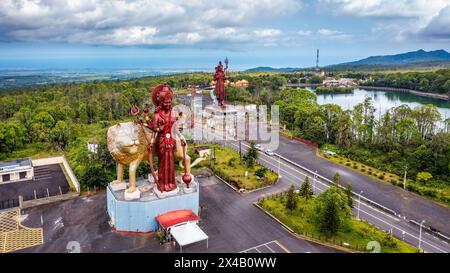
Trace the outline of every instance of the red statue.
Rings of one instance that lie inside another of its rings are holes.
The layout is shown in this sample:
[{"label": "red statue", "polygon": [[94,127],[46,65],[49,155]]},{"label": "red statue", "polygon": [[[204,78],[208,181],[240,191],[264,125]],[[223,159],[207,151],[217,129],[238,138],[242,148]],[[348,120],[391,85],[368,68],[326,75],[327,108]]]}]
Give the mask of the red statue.
[{"label": "red statue", "polygon": [[224,70],[221,61],[215,69],[214,80],[216,82],[215,86],[215,90],[214,92],[219,106],[224,107],[224,103],[226,94],[225,86],[226,76],[226,72],[228,65],[228,59],[225,59],[226,66]]},{"label": "red statue", "polygon": [[[138,116],[140,110],[133,104],[131,114],[136,117],[136,123],[152,130],[151,139],[148,143],[148,153],[150,169],[158,189],[161,192],[168,192],[177,189],[175,177],[175,154],[177,151],[177,139],[181,142],[185,172],[182,178],[189,188],[191,178],[186,159],[186,141],[179,135],[179,131],[175,131],[175,137],[173,134],[173,125],[181,116],[181,111],[178,116],[174,114],[172,107],[173,91],[167,84],[162,84],[155,87],[151,92],[152,101],[156,108],[152,119],[150,121],[149,114],[148,105],[146,104],[143,112],[146,120],[145,125]],[[158,175],[156,176],[153,165],[153,153],[154,149],[158,158]],[[177,154],[181,154],[179,150]]]}]

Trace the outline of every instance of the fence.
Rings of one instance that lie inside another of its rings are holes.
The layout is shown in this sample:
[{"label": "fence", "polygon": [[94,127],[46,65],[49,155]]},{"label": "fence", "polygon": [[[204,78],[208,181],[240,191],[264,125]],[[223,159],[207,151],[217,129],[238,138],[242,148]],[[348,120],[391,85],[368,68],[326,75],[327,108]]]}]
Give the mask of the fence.
[{"label": "fence", "polygon": [[[28,201],[47,198],[51,197],[60,196],[66,195],[70,190],[70,186],[68,185],[64,185],[66,186],[60,186],[57,188],[47,189],[49,188],[34,191],[34,194],[30,195],[23,195],[22,197],[22,201]],[[19,198],[6,200],[1,200],[0,203],[0,210],[3,210],[18,207],[21,205],[20,202],[20,196]]]},{"label": "fence", "polygon": [[11,252],[30,247],[40,245],[43,243],[43,228],[31,228],[20,225],[20,209],[15,210],[0,212],[0,253],[4,253]]},{"label": "fence", "polygon": [[70,188],[68,185],[64,185],[57,188],[48,189],[42,190],[34,191],[34,194],[30,195],[23,195],[23,201],[27,201],[36,199],[52,197],[53,196],[61,195],[65,194],[69,192]]},{"label": "fence", "polygon": [[19,205],[19,200],[18,198],[16,199],[12,199],[0,201],[0,210],[3,210],[11,208],[18,207]]}]

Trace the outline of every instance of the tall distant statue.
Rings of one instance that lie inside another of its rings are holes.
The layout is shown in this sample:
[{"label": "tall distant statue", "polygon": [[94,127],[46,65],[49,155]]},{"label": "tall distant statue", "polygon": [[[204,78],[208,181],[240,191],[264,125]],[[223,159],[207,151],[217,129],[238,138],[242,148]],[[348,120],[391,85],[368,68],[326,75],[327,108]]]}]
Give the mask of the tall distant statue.
[{"label": "tall distant statue", "polygon": [[226,95],[225,83],[226,79],[226,71],[228,67],[228,60],[226,57],[225,62],[226,66],[224,69],[221,60],[218,65],[215,69],[214,80],[216,82],[215,87],[214,93],[217,99],[218,105],[222,107],[225,107],[224,103]]}]

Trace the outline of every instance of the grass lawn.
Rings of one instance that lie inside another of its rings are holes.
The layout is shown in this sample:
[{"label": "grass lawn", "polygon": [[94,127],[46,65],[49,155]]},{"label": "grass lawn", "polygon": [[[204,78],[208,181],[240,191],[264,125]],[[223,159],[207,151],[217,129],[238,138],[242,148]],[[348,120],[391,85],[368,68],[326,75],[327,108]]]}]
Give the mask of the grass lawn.
[{"label": "grass lawn", "polygon": [[407,253],[418,252],[417,248],[410,245],[389,235],[382,230],[378,229],[364,221],[359,221],[352,217],[348,229],[339,231],[336,235],[328,238],[319,233],[311,217],[314,213],[313,209],[314,199],[305,200],[304,198],[299,197],[298,206],[292,213],[286,209],[284,204],[285,196],[281,197],[275,197],[261,201],[260,204],[263,208],[299,234],[342,246],[360,251],[367,251],[366,247],[369,242],[374,241],[379,242],[381,248],[381,252],[386,253]]},{"label": "grass lawn", "polygon": [[[257,189],[274,184],[277,180],[278,176],[275,172],[268,170],[264,178],[260,178],[255,175],[255,171],[263,167],[256,163],[253,168],[248,168],[240,158],[238,152],[226,147],[215,145],[209,145],[211,149],[215,148],[215,152],[216,160],[211,164],[211,168],[215,174],[238,188],[243,188],[248,191]],[[210,165],[210,159],[209,157],[196,166],[196,168],[209,167]],[[248,175],[245,176],[246,171],[248,171]]]},{"label": "grass lawn", "polygon": [[32,159],[45,158],[55,156],[64,155],[64,153],[63,152],[53,151],[49,151],[45,149],[46,148],[42,146],[42,144],[37,143],[35,144],[29,144],[24,147],[21,149],[16,150],[8,154],[0,153],[0,160],[8,160],[22,158],[31,157]]},{"label": "grass lawn", "polygon": [[[353,169],[353,170],[368,176],[378,181],[390,183],[395,186],[403,187],[403,177],[387,172],[380,170],[350,159],[337,155],[332,155],[326,154],[319,150],[318,155],[335,163]],[[407,178],[406,188],[407,190],[428,198],[436,202],[442,203],[447,206],[450,206],[450,187],[446,187],[442,185],[438,185],[434,184],[426,185]]]}]

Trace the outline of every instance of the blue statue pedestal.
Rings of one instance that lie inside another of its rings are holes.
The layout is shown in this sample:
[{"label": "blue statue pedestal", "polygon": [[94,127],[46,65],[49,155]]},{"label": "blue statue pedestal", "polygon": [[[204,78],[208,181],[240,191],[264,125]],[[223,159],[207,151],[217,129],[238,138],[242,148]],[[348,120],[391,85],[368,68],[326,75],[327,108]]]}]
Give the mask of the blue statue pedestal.
[{"label": "blue statue pedestal", "polygon": [[178,191],[173,194],[169,194],[165,195],[155,194],[154,185],[147,180],[141,179],[137,181],[137,187],[141,192],[139,199],[131,200],[124,200],[126,185],[114,183],[110,183],[107,188],[107,210],[111,224],[116,231],[133,232],[140,232],[144,233],[158,230],[158,224],[156,220],[156,216],[175,210],[187,209],[191,210],[198,215],[199,203],[199,186],[193,178],[189,190],[178,176],[177,180]]}]

